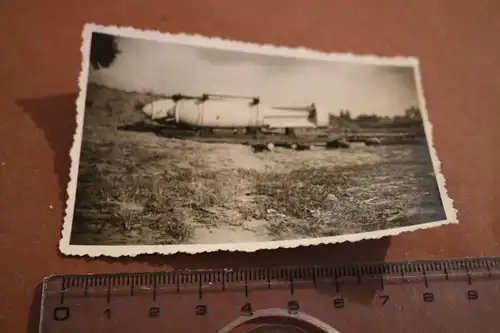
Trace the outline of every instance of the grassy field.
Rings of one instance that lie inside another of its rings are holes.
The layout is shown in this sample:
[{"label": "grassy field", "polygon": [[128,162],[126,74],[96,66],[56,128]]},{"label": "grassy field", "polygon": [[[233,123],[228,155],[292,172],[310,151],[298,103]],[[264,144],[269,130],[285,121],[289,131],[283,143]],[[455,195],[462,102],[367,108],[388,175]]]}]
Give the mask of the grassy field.
[{"label": "grassy field", "polygon": [[98,245],[208,243],[263,241],[339,235],[378,230],[445,219],[426,145],[397,145],[373,147],[354,145],[349,149],[332,150],[316,149],[300,152],[282,150],[253,154],[248,146],[229,144],[211,144],[163,138],[147,132],[118,131],[117,126],[132,123],[143,118],[132,109],[137,101],[144,102],[151,100],[151,96],[126,93],[90,85],[88,92],[72,237],[71,244]]}]

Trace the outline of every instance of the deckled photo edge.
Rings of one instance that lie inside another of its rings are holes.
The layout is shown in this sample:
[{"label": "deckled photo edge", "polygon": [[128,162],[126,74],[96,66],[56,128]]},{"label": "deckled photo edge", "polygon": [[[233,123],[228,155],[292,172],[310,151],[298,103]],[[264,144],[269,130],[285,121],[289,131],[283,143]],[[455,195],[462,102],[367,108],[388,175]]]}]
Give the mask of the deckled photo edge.
[{"label": "deckled photo edge", "polygon": [[[81,69],[78,80],[79,93],[76,102],[76,127],[70,154],[71,159],[70,178],[67,188],[67,198],[59,248],[64,255],[96,257],[102,256],[113,257],[133,257],[143,254],[159,254],[168,255],[178,253],[194,254],[207,252],[226,251],[251,252],[283,248],[293,248],[329,244],[334,244],[380,238],[457,223],[457,212],[447,191],[445,178],[441,171],[441,164],[434,146],[432,124],[429,118],[422,82],[419,59],[411,56],[378,56],[374,54],[363,54],[326,52],[300,47],[291,47],[251,43],[195,34],[177,33],[173,34],[152,30],[144,30],[123,26],[106,26],[87,22],[82,30],[82,42],[80,50],[82,57]],[[71,245],[70,242],[78,177],[78,172],[82,139],[88,76],[91,39],[93,32],[110,34],[116,36],[171,43],[269,55],[331,61],[341,61],[362,64],[413,67],[425,134],[443,206],[447,219],[410,226],[339,236],[281,241],[217,244],[144,245],[106,246],[84,245]]]},{"label": "deckled photo edge", "polygon": [[62,250],[65,255],[77,256],[98,257],[102,256],[109,257],[135,257],[140,255],[149,254],[172,255],[177,253],[194,254],[208,253],[221,251],[250,253],[262,250],[270,250],[288,248],[294,248],[333,244],[339,244],[347,242],[355,242],[367,240],[380,239],[384,237],[394,236],[415,231],[433,228],[453,223],[447,220],[439,221],[405,227],[395,228],[377,231],[330,237],[277,241],[238,243],[214,244],[196,244],[164,245],[134,245],[116,246],[112,245],[108,246],[94,245],[68,245]]},{"label": "deckled photo edge", "polygon": [[422,77],[419,63],[413,65],[419,104],[421,112],[424,129],[427,143],[433,167],[436,180],[438,187],[444,211],[447,219],[445,220],[447,223],[454,224],[458,223],[457,214],[457,209],[454,207],[453,200],[449,195],[446,185],[446,180],[441,169],[441,163],[434,145],[433,126],[430,120],[425,95],[423,88]]},{"label": "deckled photo edge", "polygon": [[230,51],[236,51],[254,54],[272,55],[284,57],[303,58],[310,60],[319,60],[351,62],[359,64],[394,66],[408,66],[418,64],[419,62],[418,58],[405,56],[380,56],[373,54],[356,54],[348,52],[327,52],[301,47],[290,47],[265,43],[260,44],[234,40],[225,39],[217,36],[207,36],[198,34],[176,33],[161,32],[156,30],[143,30],[125,26],[107,26],[89,23],[84,26],[84,34],[91,36],[93,32],[108,34],[121,37],[142,39],[157,42],[169,43],[202,47],[215,48]]},{"label": "deckled photo edge", "polygon": [[91,27],[86,25],[82,31],[81,37],[82,41],[80,52],[82,57],[81,68],[78,79],[78,95],[75,102],[76,110],[76,127],[70,152],[70,160],[69,182],[66,190],[67,194],[67,198],[61,234],[61,238],[59,242],[59,250],[64,254],[70,254],[69,250],[71,246],[69,243],[71,237],[74,208],[78,177],[80,158],[80,152],[82,140],[85,108],[85,102],[87,90],[88,74],[90,61],[89,60],[92,32]]}]

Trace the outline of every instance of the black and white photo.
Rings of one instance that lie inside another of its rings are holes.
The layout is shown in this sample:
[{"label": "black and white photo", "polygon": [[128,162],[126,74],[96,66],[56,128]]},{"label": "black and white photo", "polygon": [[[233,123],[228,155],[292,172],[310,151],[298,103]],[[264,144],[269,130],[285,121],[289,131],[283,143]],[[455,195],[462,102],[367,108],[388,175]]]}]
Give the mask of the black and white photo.
[{"label": "black and white photo", "polygon": [[83,60],[77,105],[77,128],[71,153],[72,163],[66,212],[60,248],[64,254],[99,256],[124,256],[151,253],[193,253],[223,250],[250,251],[378,238],[458,222],[432,142],[432,132],[417,58],[325,53],[317,51],[253,44],[185,34],[178,35],[88,24],[84,27],[82,51]]}]

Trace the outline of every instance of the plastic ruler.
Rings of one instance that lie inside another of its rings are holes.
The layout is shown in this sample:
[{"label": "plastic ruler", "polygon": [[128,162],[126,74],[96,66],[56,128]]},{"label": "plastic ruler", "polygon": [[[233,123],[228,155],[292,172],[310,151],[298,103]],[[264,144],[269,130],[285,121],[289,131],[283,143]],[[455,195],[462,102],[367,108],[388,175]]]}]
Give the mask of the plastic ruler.
[{"label": "plastic ruler", "polygon": [[500,257],[484,257],[446,260],[372,263],[337,266],[285,267],[151,272],[112,274],[64,275],[51,276],[44,279],[39,333],[162,332],[203,332],[208,333],[243,332],[265,333],[306,332],[331,332],[350,333],[373,332],[430,332],[477,333],[500,332]]}]

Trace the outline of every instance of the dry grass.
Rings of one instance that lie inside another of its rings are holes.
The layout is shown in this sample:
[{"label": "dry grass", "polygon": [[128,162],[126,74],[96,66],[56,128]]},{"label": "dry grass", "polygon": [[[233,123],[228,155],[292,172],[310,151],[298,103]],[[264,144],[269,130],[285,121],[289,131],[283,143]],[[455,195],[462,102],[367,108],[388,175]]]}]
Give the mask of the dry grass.
[{"label": "dry grass", "polygon": [[[205,144],[159,137],[151,133],[126,132],[117,130],[118,125],[136,121],[140,116],[132,110],[135,102],[151,100],[151,96],[125,93],[90,86],[88,92],[88,101],[81,154],[72,238],[72,244],[164,244],[226,242],[244,237],[246,241],[329,236],[377,230],[444,219],[444,215],[439,198],[426,146],[420,145],[377,147],[361,147],[340,151],[279,152],[251,155],[248,146]],[[209,234],[205,230],[216,230]]]},{"label": "dry grass", "polygon": [[276,235],[283,234],[289,237],[295,234],[310,237],[324,237],[379,230],[444,219],[444,214],[441,209],[437,189],[434,185],[432,174],[413,173],[411,169],[419,169],[402,159],[398,162],[395,156],[393,161],[382,163],[335,168],[318,168],[293,171],[286,175],[269,174],[257,184],[257,192],[263,199],[259,205],[265,216],[271,223],[272,230]]}]

